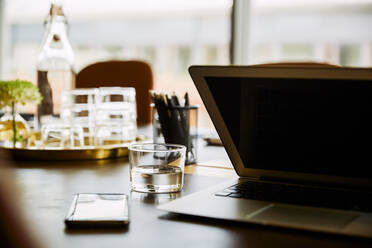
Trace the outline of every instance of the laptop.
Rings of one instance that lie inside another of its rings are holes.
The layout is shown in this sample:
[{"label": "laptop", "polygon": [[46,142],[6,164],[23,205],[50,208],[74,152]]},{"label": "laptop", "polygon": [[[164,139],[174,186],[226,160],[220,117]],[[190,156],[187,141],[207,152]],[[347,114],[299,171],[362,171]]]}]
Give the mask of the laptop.
[{"label": "laptop", "polygon": [[265,225],[353,236],[372,238],[372,69],[332,68],[268,67],[230,66],[191,66],[189,72],[201,96],[238,176],[219,185],[180,198],[158,207],[169,212]]}]

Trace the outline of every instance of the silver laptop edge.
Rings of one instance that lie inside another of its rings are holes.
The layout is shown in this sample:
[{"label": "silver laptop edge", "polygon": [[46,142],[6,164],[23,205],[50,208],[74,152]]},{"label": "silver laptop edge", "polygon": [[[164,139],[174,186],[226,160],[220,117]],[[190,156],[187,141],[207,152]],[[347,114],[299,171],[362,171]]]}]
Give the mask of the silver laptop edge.
[{"label": "silver laptop edge", "polygon": [[266,176],[280,178],[282,177],[286,179],[290,178],[311,181],[323,181],[329,183],[334,183],[341,182],[345,184],[367,185],[372,186],[372,182],[364,179],[356,179],[344,177],[304,173],[285,172],[266,170],[253,169],[245,168],[224,121],[219,111],[205,80],[205,76],[214,77],[246,77],[275,78],[299,78],[322,79],[347,79],[372,80],[372,69],[357,69],[323,68],[292,68],[260,67],[228,66],[230,67],[220,66],[191,66],[189,70],[197,88],[210,115],[222,141],[237,174],[241,177],[258,177]]},{"label": "silver laptop edge", "polygon": [[236,172],[240,177],[213,187],[181,198],[159,206],[159,209],[171,212],[221,219],[246,222],[264,225],[277,226],[355,236],[372,238],[372,214],[359,212],[301,206],[246,199],[214,196],[214,194],[227,187],[242,181],[267,177],[287,179],[294,179],[302,181],[309,181],[346,184],[371,187],[372,182],[366,179],[292,172],[245,168],[224,121],[219,111],[205,80],[205,77],[243,77],[274,78],[347,79],[372,80],[372,70],[368,69],[310,68],[292,68],[233,66],[191,66],[189,71],[219,134]]}]

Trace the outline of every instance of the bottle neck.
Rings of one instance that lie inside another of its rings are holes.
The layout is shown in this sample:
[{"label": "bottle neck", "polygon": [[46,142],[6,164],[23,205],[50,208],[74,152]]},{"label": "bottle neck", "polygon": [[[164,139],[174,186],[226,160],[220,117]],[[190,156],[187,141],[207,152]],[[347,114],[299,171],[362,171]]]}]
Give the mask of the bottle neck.
[{"label": "bottle neck", "polygon": [[46,24],[47,26],[47,33],[50,34],[58,34],[62,35],[67,36],[67,24],[66,20],[64,16],[51,16],[49,20],[48,20]]},{"label": "bottle neck", "polygon": [[49,15],[47,16],[45,24],[46,24],[46,32],[42,43],[41,52],[38,59],[38,69],[43,70],[47,70],[48,68],[55,67],[61,68],[67,66],[66,63],[71,67],[73,67],[74,61],[74,56],[73,51],[71,45],[67,36],[67,20],[63,13],[61,6],[55,5],[52,4]]}]

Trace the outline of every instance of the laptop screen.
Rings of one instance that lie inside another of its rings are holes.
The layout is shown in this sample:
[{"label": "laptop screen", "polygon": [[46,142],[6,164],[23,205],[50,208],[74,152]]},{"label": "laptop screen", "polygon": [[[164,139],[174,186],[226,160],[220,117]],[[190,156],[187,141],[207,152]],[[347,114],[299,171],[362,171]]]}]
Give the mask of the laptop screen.
[{"label": "laptop screen", "polygon": [[246,168],[321,174],[351,177],[372,178],[372,82],[359,80],[284,79],[280,78],[240,78],[206,77],[205,79],[235,145]]}]

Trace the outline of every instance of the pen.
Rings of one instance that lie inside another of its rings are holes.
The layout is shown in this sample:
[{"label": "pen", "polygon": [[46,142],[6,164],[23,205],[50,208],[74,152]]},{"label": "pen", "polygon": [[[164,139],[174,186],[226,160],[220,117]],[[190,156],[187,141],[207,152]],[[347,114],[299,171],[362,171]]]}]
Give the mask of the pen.
[{"label": "pen", "polygon": [[170,142],[183,144],[184,142],[185,137],[186,133],[184,131],[184,124],[182,120],[182,116],[180,114],[179,110],[176,105],[177,99],[173,96],[169,97],[167,94],[168,108],[170,109],[171,115],[171,119],[170,117],[171,123],[172,133],[173,133],[172,137],[174,140]]},{"label": "pen", "polygon": [[169,132],[169,119],[168,110],[166,104],[163,97],[159,94],[157,94],[154,92],[150,92],[151,97],[154,103],[158,114],[160,125],[164,138],[166,141],[169,140],[170,137]]},{"label": "pen", "polygon": [[184,106],[189,106],[189,99],[188,92],[186,92],[184,98]]}]

